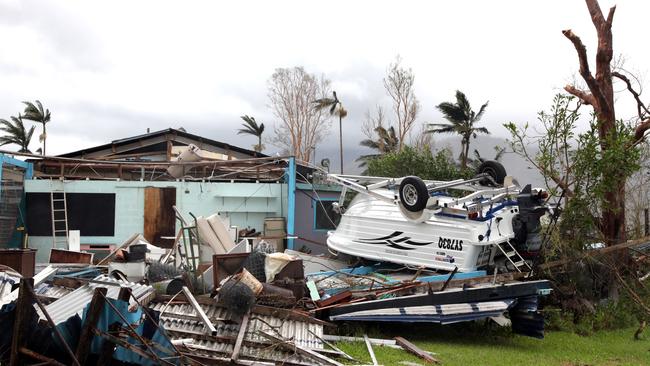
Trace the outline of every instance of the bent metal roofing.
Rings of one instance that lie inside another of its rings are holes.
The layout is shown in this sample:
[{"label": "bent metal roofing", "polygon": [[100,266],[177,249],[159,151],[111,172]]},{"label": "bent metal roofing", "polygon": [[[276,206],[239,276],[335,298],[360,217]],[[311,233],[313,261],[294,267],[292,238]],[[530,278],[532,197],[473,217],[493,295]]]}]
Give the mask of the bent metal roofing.
[{"label": "bent metal roofing", "polygon": [[[107,290],[106,298],[117,299],[121,286],[130,287],[133,296],[142,304],[145,305],[156,295],[152,286],[117,280],[105,275],[100,275],[89,282],[66,295],[44,307],[56,325],[65,321],[76,314],[82,315],[83,310],[92,299],[95,288],[105,287]],[[132,297],[130,300],[130,306],[138,306]],[[46,318],[38,308],[37,312],[42,320]]]},{"label": "bent metal roofing", "polygon": [[[171,337],[176,340],[192,338],[192,342],[186,345],[193,355],[215,360],[230,357],[234,348],[234,339],[238,336],[240,325],[234,314],[225,308],[216,304],[199,304],[217,330],[217,334],[213,336],[206,332],[206,328],[190,304],[172,304],[168,305],[164,302],[155,302],[148,305],[152,310],[161,311],[160,324]],[[243,359],[263,360],[298,365],[312,365],[317,361],[276,347],[270,346],[268,342],[259,332],[271,332],[285,339],[291,339],[297,346],[312,349],[323,349],[323,325],[318,323],[293,319],[287,315],[281,316],[262,314],[253,312],[249,321],[240,355]]]},{"label": "bent metal roofing", "polygon": [[243,148],[207,138],[180,130],[171,128],[162,130],[116,140],[109,143],[75,151],[64,154],[58,155],[58,157],[76,157],[115,147],[119,147],[140,140],[144,140],[167,135],[185,137],[183,138],[194,140],[198,143],[210,145],[223,149],[251,156],[252,157],[268,157],[267,155],[251,150]]}]

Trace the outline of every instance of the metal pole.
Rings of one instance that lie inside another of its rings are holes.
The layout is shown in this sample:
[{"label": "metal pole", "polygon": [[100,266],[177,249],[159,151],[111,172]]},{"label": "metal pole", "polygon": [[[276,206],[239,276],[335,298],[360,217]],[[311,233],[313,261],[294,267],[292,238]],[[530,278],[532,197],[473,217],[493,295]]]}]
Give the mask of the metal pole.
[{"label": "metal pole", "polygon": [[287,239],[287,248],[294,250],[294,239],[290,238],[293,237],[295,233],[295,202],[296,180],[296,162],[294,157],[289,157],[289,165],[287,169],[288,181],[288,196],[287,219],[287,235],[290,239]]},{"label": "metal pole", "polygon": [[340,173],[343,174],[343,155],[342,136],[342,117],[339,113],[339,130],[340,134],[339,138],[340,142]]}]

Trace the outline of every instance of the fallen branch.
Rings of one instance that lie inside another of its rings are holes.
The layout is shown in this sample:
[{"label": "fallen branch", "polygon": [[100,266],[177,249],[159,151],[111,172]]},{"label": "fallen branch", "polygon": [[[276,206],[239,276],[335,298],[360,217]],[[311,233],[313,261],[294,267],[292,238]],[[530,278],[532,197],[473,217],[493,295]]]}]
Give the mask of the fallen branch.
[{"label": "fallen branch", "polygon": [[545,263],[539,265],[539,269],[547,269],[574,262],[577,260],[581,259],[595,255],[600,255],[624,249],[643,244],[650,242],[650,235],[642,238],[625,242],[610,246],[600,249],[589,250],[582,253],[578,258],[574,258],[558,260]]}]

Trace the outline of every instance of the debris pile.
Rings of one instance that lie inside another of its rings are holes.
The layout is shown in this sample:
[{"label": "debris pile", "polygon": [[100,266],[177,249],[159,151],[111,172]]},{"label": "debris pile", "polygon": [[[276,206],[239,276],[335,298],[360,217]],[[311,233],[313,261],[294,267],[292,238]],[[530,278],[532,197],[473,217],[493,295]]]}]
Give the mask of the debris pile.
[{"label": "debris pile", "polygon": [[551,292],[549,281],[526,281],[524,273],[489,274],[485,271],[441,273],[424,269],[409,269],[390,264],[350,265],[344,261],[292,251],[276,252],[262,241],[239,240],[218,215],[193,218],[194,224],[189,224],[177,213],[182,226],[171,249],[150,244],[141,234],[135,234],[100,260],[88,259],[82,252],[60,251],[51,256],[52,263],[36,265],[32,279],[5,266],[0,274],[0,322],[5,328],[0,337],[1,362],[31,361],[79,365],[95,362],[104,363],[156,365],[162,364],[319,365],[339,365],[354,360],[335,346],[338,341],[365,341],[372,359],[376,362],[372,345],[403,348],[430,363],[439,363],[438,359],[401,337],[391,340],[337,336],[337,322],[420,322],[446,324],[491,318],[500,325],[510,324],[514,332],[543,338],[543,320],[538,310],[538,298]]}]

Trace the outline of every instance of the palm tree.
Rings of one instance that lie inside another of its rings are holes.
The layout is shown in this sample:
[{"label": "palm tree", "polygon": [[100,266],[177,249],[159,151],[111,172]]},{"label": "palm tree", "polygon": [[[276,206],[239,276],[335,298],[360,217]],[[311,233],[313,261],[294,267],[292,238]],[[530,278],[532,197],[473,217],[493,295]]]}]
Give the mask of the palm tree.
[{"label": "palm tree", "polygon": [[[483,158],[478,150],[474,149],[473,153],[475,154],[473,159],[468,158],[468,163],[470,163],[475,170],[483,163],[489,159]],[[490,159],[495,161],[500,162],[503,156],[506,151],[505,147],[498,146],[494,146],[495,154],[494,158]]]},{"label": "palm tree", "polygon": [[392,126],[387,129],[380,125],[374,129],[378,136],[377,140],[370,139],[366,139],[360,142],[360,145],[378,151],[374,154],[362,155],[356,161],[360,162],[359,167],[365,167],[368,161],[387,153],[394,152],[399,150],[399,139],[396,134],[395,130]]},{"label": "palm tree", "polygon": [[0,119],[0,131],[6,132],[6,135],[0,137],[0,146],[10,144],[14,144],[20,146],[20,150],[17,152],[24,153],[32,153],[28,148],[36,126],[32,126],[28,131],[26,130],[22,120],[22,116],[19,115],[18,117],[10,116],[11,122],[4,119]]},{"label": "palm tree", "polygon": [[475,125],[482,117],[488,105],[488,102],[482,105],[478,113],[476,113],[472,110],[471,106],[464,93],[460,91],[456,91],[456,103],[444,102],[438,105],[437,109],[441,111],[444,117],[449,123],[430,124],[430,129],[426,132],[431,133],[453,133],[461,135],[461,150],[460,159],[462,168],[466,168],[467,164],[471,137],[476,138],[478,133],[490,134],[490,132],[484,127],[476,127]]},{"label": "palm tree", "polygon": [[23,118],[29,120],[42,124],[42,133],[39,137],[39,141],[43,143],[42,151],[42,155],[46,155],[46,124],[50,121],[51,115],[49,109],[44,109],[40,101],[36,100],[35,104],[27,101],[22,103],[26,105]]},{"label": "palm tree", "polygon": [[243,124],[244,128],[238,130],[238,134],[247,134],[255,136],[258,138],[258,144],[254,145],[254,150],[261,153],[265,146],[262,143],[262,135],[265,129],[264,123],[258,124],[254,118],[247,115],[245,115],[240,117],[244,120]]},{"label": "palm tree", "polygon": [[339,138],[340,144],[340,171],[343,175],[343,158],[342,135],[342,119],[347,116],[347,110],[343,106],[340,100],[338,99],[336,91],[333,91],[333,98],[323,98],[313,101],[316,110],[329,109],[330,115],[337,115],[339,118],[339,130],[340,134]]}]

